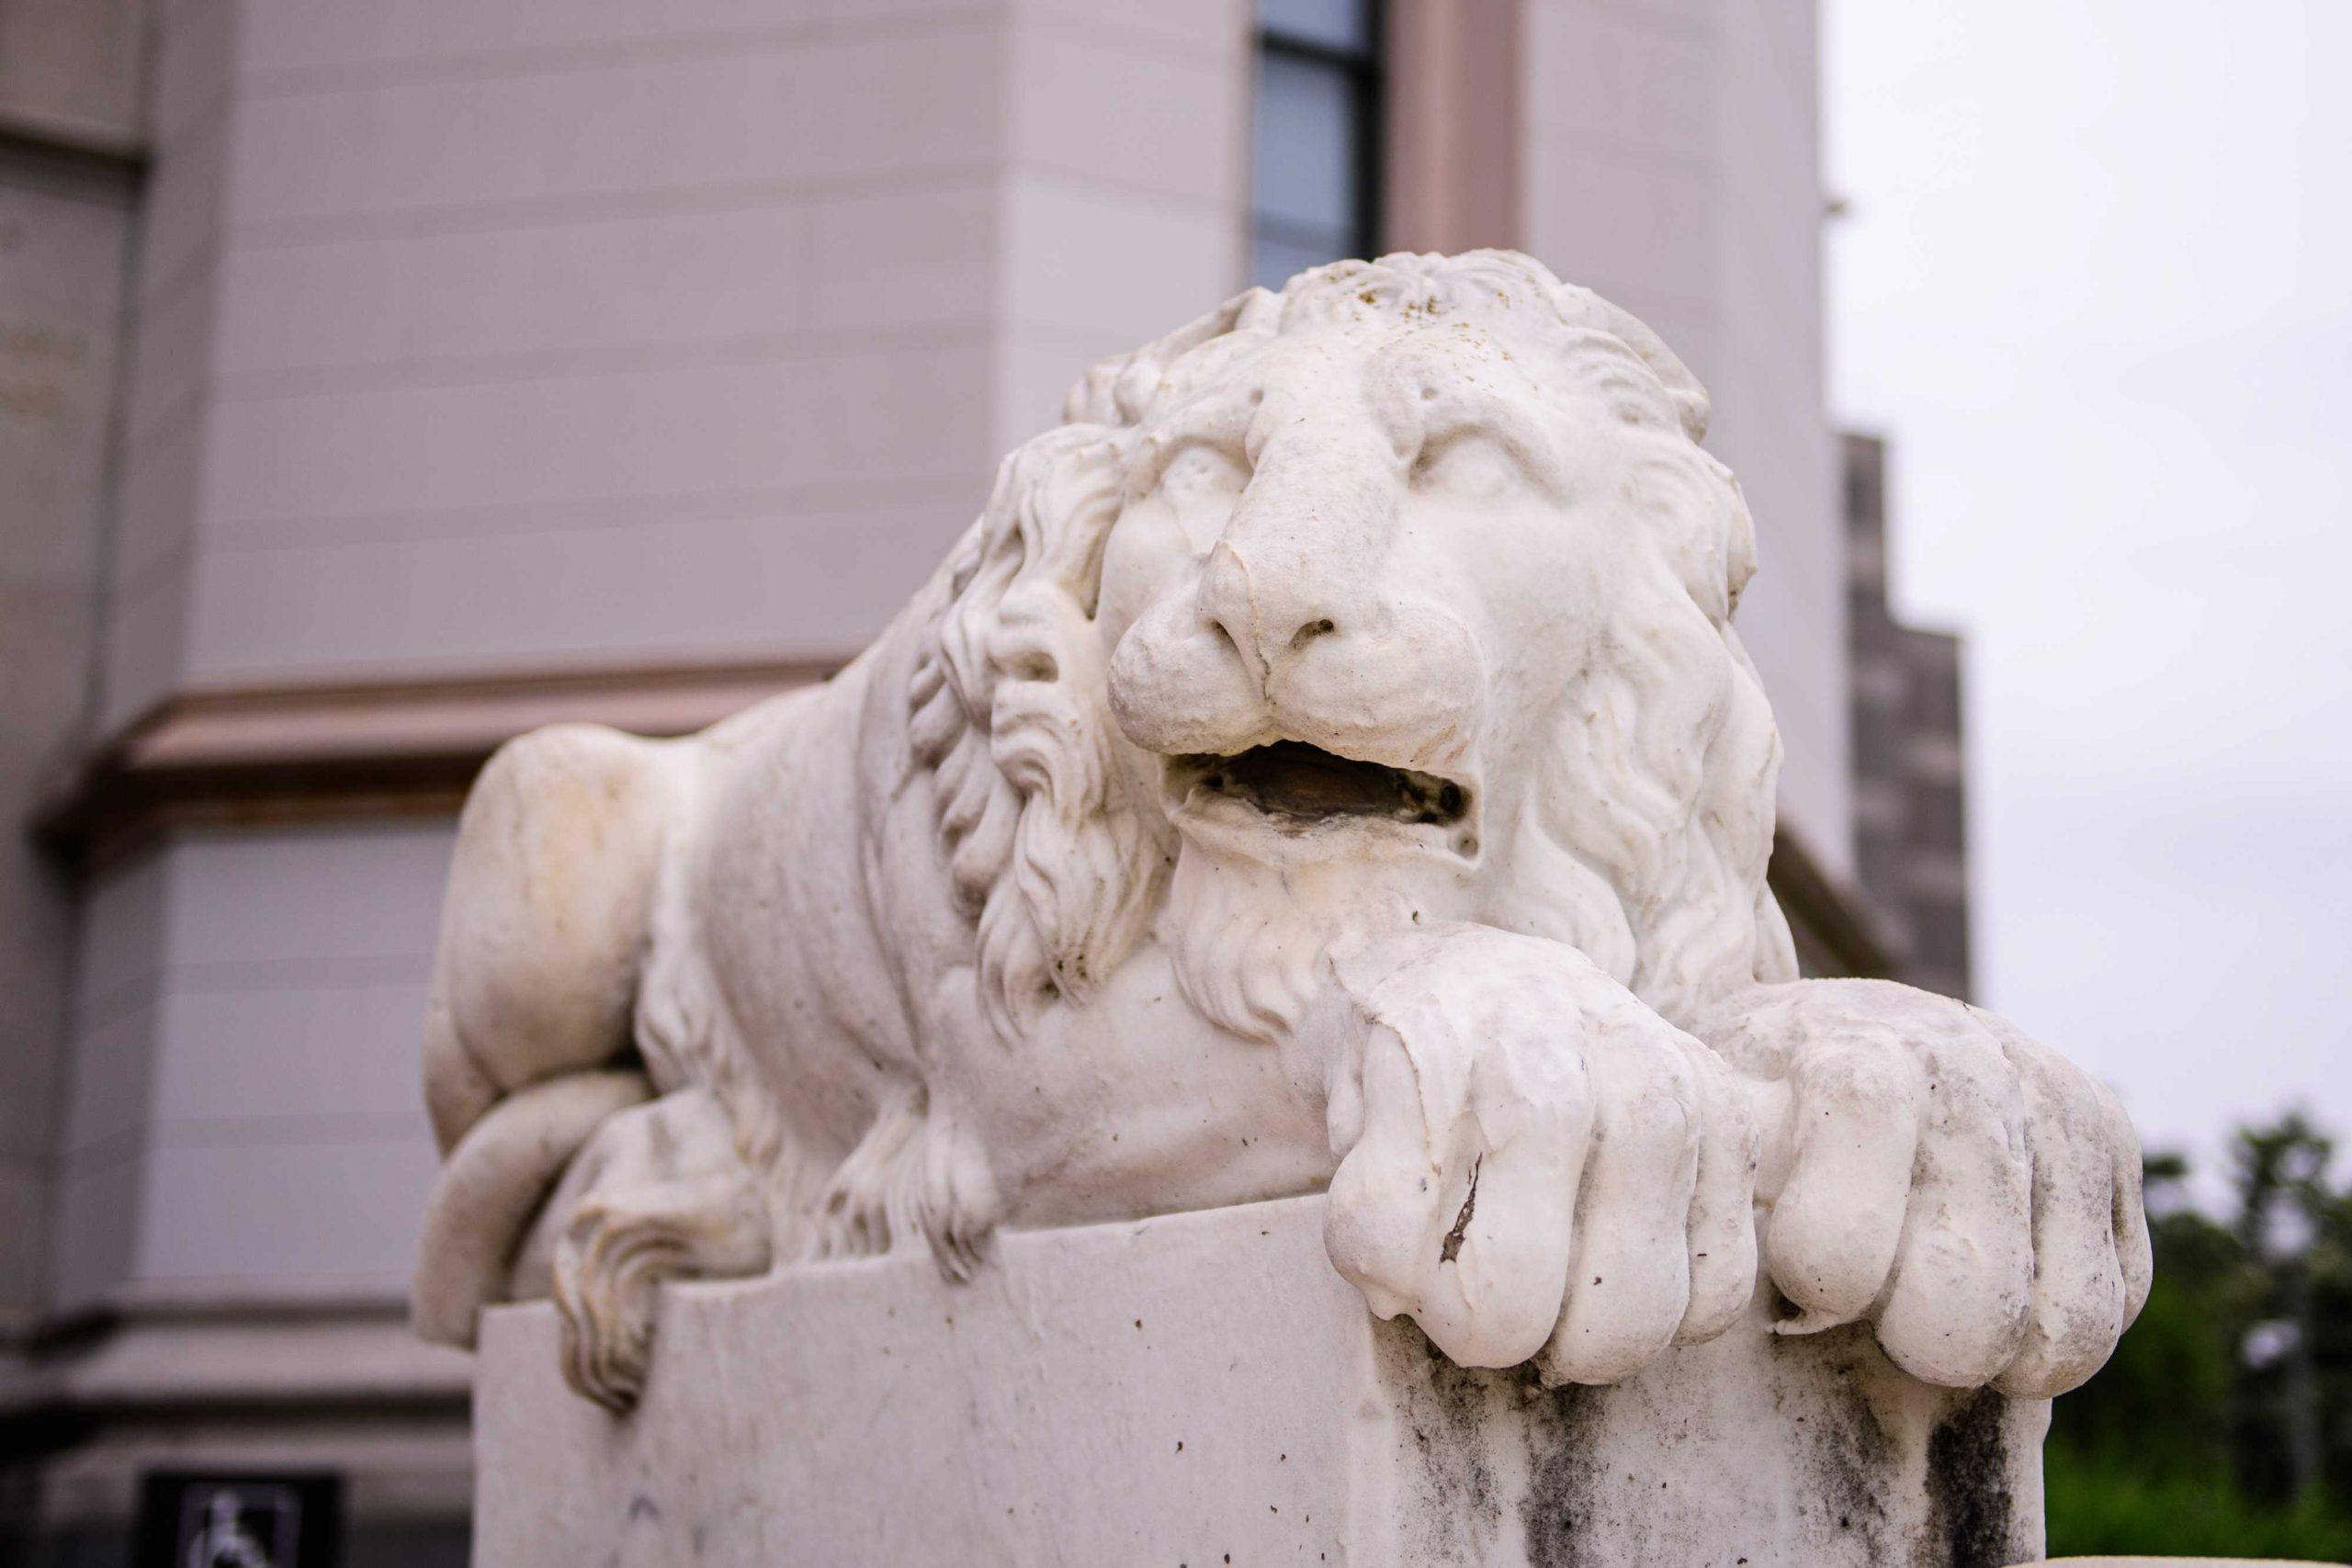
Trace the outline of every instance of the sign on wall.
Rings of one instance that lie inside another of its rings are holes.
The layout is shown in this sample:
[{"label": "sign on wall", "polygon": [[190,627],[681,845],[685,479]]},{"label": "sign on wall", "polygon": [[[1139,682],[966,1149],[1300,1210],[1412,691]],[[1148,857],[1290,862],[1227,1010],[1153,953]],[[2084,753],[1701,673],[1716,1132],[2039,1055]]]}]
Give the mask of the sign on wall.
[{"label": "sign on wall", "polygon": [[340,1558],[340,1476],[311,1472],[288,1474],[153,1472],[144,1479],[137,1538],[136,1568],[334,1568]]}]

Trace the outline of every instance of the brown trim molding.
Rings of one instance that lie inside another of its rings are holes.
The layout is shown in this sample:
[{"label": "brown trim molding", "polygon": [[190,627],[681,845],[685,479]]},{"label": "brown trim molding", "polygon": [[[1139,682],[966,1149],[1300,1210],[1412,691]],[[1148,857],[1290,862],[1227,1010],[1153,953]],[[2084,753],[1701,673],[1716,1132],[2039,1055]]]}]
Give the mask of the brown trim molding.
[{"label": "brown trim molding", "polygon": [[134,179],[144,174],[150,155],[144,140],[134,135],[14,109],[0,109],[0,153]]},{"label": "brown trim molding", "polygon": [[[705,664],[641,665],[191,692],[167,699],[109,742],[37,815],[31,828],[39,840],[78,862],[109,858],[179,827],[455,814],[481,763],[506,739],[548,723],[593,720],[649,737],[690,734],[765,696],[825,679],[842,661],[771,660]],[[1785,824],[1775,844],[1769,878],[1790,919],[1809,974],[1882,975],[1892,972],[1889,953],[1865,904],[1827,874]]]},{"label": "brown trim molding", "polygon": [[822,680],[843,661],[774,660],[701,664],[616,666],[187,692],[166,699],[101,747],[66,786],[52,793],[30,825],[37,840],[74,859],[111,855],[177,826],[454,812],[481,765],[505,739],[549,723],[592,720],[650,737],[689,734],[766,695]]},{"label": "brown trim molding", "polygon": [[1524,0],[1405,0],[1386,7],[1385,179],[1382,203],[1385,249],[1453,252],[1482,247],[1515,247],[1522,242],[1521,73]]}]

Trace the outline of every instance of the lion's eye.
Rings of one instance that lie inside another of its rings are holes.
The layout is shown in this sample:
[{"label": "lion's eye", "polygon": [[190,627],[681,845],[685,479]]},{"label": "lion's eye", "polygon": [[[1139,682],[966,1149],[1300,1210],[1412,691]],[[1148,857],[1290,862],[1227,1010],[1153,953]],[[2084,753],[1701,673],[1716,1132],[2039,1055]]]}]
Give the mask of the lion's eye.
[{"label": "lion's eye", "polygon": [[1248,474],[1233,457],[1218,447],[1198,444],[1185,446],[1163,466],[1158,489],[1180,508],[1200,500],[1237,495],[1247,483]]},{"label": "lion's eye", "polygon": [[1501,443],[1482,434],[1464,434],[1445,438],[1426,448],[1415,464],[1412,479],[1417,488],[1438,491],[1466,500],[1486,500],[1500,494],[1519,480],[1519,463]]}]

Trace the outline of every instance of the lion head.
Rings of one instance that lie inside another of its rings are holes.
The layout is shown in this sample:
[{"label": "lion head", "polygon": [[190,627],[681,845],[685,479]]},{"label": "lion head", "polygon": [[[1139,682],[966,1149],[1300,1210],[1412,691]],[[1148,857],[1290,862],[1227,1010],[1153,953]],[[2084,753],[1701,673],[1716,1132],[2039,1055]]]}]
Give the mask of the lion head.
[{"label": "lion head", "polygon": [[1299,275],[1278,295],[1256,288],[1162,341],[1091,370],[1069,399],[1065,423],[1007,458],[988,509],[951,559],[912,684],[911,761],[932,774],[953,882],[975,922],[984,1005],[1007,1031],[1058,998],[1081,998],[1157,921],[1190,999],[1229,1029],[1265,1039],[1295,1022],[1322,954],[1349,935],[1424,919],[1468,919],[1569,942],[1670,1018],[1715,988],[1793,974],[1786,928],[1765,886],[1780,746],[1767,701],[1731,622],[1753,564],[1753,526],[1734,478],[1702,448],[1707,397],[1681,362],[1633,317],[1515,253],[1340,263]]}]

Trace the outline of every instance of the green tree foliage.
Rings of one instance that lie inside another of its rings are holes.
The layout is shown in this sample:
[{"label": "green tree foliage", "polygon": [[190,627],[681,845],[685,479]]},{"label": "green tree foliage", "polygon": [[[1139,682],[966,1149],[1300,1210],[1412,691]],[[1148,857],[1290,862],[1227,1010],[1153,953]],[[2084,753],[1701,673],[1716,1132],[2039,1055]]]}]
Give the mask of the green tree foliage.
[{"label": "green tree foliage", "polygon": [[2047,1462],[2052,1555],[2109,1552],[2270,1556],[2352,1562],[2352,1185],[2335,1184],[2333,1141],[2295,1111],[2268,1125],[2241,1131],[2232,1148],[2233,1212],[2215,1220],[2188,1201],[2187,1160],[2177,1155],[2151,1155],[2145,1167],[2157,1278],[2144,1310],[2103,1372],[2056,1405]]}]

